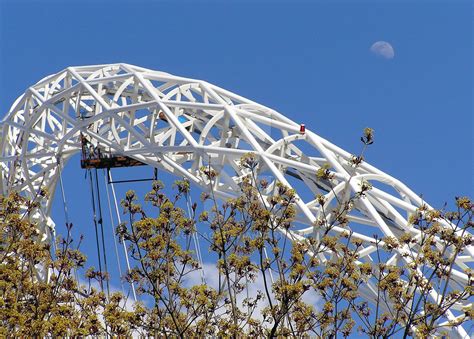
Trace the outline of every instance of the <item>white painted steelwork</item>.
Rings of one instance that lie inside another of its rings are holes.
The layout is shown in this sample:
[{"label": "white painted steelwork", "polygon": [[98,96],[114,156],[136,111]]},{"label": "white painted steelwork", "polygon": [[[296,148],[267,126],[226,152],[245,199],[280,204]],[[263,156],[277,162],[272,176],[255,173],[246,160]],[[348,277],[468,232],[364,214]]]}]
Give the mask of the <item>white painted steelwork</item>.
[{"label": "white painted steelwork", "polygon": [[[278,112],[204,81],[180,77],[126,64],[71,67],[45,78],[29,88],[13,105],[0,127],[0,166],[1,170],[0,191],[4,194],[16,189],[32,199],[43,185],[53,194],[59,178],[59,172],[71,156],[81,150],[81,134],[92,144],[107,152],[126,156],[186,179],[205,190],[210,190],[210,183],[217,196],[224,199],[238,196],[241,190],[239,184],[250,171],[238,165],[240,157],[249,152],[255,153],[259,158],[258,174],[271,182],[263,195],[273,194],[277,181],[296,189],[298,217],[293,231],[280,230],[293,241],[301,241],[308,236],[318,236],[318,229],[312,225],[325,213],[330,216],[330,209],[336,200],[343,201],[360,190],[362,181],[370,182],[374,187],[355,202],[355,208],[348,216],[354,237],[363,241],[363,248],[360,252],[360,262],[372,261],[371,255],[376,251],[374,235],[399,237],[403,232],[409,232],[418,238],[421,232],[407,222],[408,218],[425,202],[398,180],[364,162],[357,168],[351,165],[352,155]],[[458,283],[467,284],[468,278],[463,270],[472,266],[474,259],[474,246],[469,246],[457,261],[452,276],[453,289]],[[55,224],[50,217],[52,197],[41,205],[40,211],[36,215],[43,241],[48,241]],[[420,250],[418,245],[414,244],[400,249],[389,259],[390,263],[406,262],[403,252]],[[370,281],[360,288],[360,295],[373,302],[377,296],[375,284]],[[199,171],[202,166],[209,166],[219,174],[211,184]],[[456,304],[447,312],[446,323],[462,314],[461,308],[469,304]],[[322,180],[315,174],[324,164],[328,164],[332,174],[332,179]],[[318,194],[325,195],[329,202],[322,208],[314,197]],[[461,337],[469,336],[462,327],[458,326],[455,333]],[[320,258],[329,261],[332,254],[328,252]],[[432,291],[431,296],[435,301],[438,297],[437,291]],[[333,232],[342,232],[347,229],[335,227]]]}]

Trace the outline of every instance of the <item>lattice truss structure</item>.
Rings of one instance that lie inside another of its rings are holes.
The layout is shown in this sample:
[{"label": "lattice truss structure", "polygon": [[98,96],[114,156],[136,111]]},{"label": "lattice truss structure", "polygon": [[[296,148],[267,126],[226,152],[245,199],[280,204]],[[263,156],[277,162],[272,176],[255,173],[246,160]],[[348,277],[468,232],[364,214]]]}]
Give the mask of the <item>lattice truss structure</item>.
[{"label": "lattice truss structure", "polygon": [[[425,202],[398,180],[364,162],[357,168],[351,165],[352,155],[307,129],[302,134],[300,124],[271,109],[204,81],[180,77],[127,64],[112,64],[69,68],[41,80],[18,98],[2,123],[0,131],[0,165],[1,171],[0,190],[4,194],[16,190],[33,199],[41,187],[48,187],[51,195],[36,216],[44,242],[48,240],[54,223],[50,216],[53,195],[63,166],[72,155],[80,151],[84,139],[101,151],[126,156],[184,178],[207,191],[212,187],[216,195],[223,199],[240,196],[242,179],[249,174],[249,170],[240,166],[239,160],[245,153],[252,152],[258,156],[257,174],[271,183],[263,195],[274,195],[277,181],[293,188],[298,194],[297,206],[298,214],[295,230],[282,232],[294,242],[303,241],[306,236],[318,237],[318,229],[313,226],[324,212],[331,219],[331,209],[336,201],[345,201],[361,189],[361,182],[370,182],[373,188],[355,202],[354,209],[347,215],[354,237],[363,241],[359,262],[372,262],[376,249],[374,235],[400,237],[405,231],[421,238],[421,232],[406,221]],[[457,289],[459,283],[466,284],[469,278],[463,271],[472,265],[474,258],[474,248],[470,245],[457,260],[452,276],[452,288]],[[410,250],[407,245],[386,260],[388,265],[404,262],[403,252],[420,250],[419,246],[413,244]],[[371,302],[377,298],[377,290],[373,282],[369,281],[360,288],[361,295]],[[446,321],[453,320],[462,313],[461,308],[466,305],[455,304],[447,313]],[[324,164],[328,164],[333,178],[323,180],[315,174]],[[211,167],[217,174],[212,183],[199,171],[202,166]],[[324,195],[328,201],[322,208],[315,197],[318,193]],[[320,255],[321,261],[332,260],[333,252]],[[466,330],[457,326],[456,333],[462,337],[467,337]],[[333,232],[343,232],[348,228],[334,227]],[[430,296],[436,301],[439,296],[433,291]]]}]

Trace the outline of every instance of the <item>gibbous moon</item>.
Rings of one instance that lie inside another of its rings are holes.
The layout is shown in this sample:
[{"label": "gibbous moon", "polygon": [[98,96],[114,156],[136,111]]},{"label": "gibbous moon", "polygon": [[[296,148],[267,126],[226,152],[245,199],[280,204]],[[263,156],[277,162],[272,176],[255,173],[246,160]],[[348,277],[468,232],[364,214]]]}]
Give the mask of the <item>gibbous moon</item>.
[{"label": "gibbous moon", "polygon": [[370,47],[370,51],[376,55],[382,57],[386,59],[393,59],[395,55],[394,49],[390,43],[383,41],[377,41]]}]

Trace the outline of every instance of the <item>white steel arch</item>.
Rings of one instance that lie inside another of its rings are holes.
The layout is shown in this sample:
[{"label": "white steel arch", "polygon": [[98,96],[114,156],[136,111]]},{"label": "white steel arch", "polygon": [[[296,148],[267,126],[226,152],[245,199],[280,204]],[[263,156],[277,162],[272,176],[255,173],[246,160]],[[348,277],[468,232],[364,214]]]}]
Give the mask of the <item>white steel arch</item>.
[{"label": "white steel arch", "polygon": [[[241,179],[248,174],[248,170],[239,166],[241,156],[251,151],[259,157],[258,174],[270,178],[270,184],[264,193],[270,196],[279,182],[295,188],[297,193],[298,228],[291,232],[281,231],[293,241],[299,241],[318,232],[313,225],[323,211],[315,196],[322,193],[330,200],[336,197],[343,199],[352,193],[358,192],[363,181],[369,181],[374,187],[357,201],[356,212],[348,215],[355,237],[363,241],[363,249],[360,253],[360,262],[366,262],[376,250],[373,234],[398,237],[405,231],[419,237],[420,231],[409,225],[408,218],[425,202],[401,182],[365,162],[355,169],[350,164],[352,155],[307,129],[301,134],[301,125],[271,109],[204,81],[180,77],[126,64],[71,67],[41,80],[16,100],[0,127],[0,190],[4,195],[15,189],[32,198],[44,185],[54,194],[60,170],[70,157],[81,150],[81,134],[89,142],[107,152],[123,155],[187,179],[207,191],[211,183],[199,173],[202,166],[209,166],[218,173],[212,185],[216,195],[223,199],[239,196]],[[47,241],[55,224],[50,217],[52,198],[44,202],[36,216],[43,239]],[[464,256],[456,262],[452,283],[467,283],[469,277],[462,271],[474,262],[474,247],[469,245]],[[361,294],[370,300],[376,299],[376,291],[370,283],[361,287]],[[315,174],[324,164],[328,164],[332,174],[332,179],[322,180]],[[447,313],[447,320],[453,320],[465,304],[454,305]],[[406,260],[402,255],[408,248],[401,248],[389,261],[394,262]],[[466,331],[460,326],[455,330],[460,337],[468,337]],[[344,232],[342,228],[335,227],[335,232]],[[330,252],[321,259],[330,259]],[[294,185],[295,179],[301,183]]]}]

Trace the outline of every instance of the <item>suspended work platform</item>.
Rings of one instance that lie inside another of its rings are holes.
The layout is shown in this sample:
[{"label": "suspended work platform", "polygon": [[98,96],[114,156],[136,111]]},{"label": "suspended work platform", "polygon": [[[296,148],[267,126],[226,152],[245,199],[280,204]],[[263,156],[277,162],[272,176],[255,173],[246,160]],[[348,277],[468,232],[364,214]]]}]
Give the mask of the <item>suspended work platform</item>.
[{"label": "suspended work platform", "polygon": [[138,160],[122,155],[113,153],[105,150],[98,146],[94,146],[93,144],[89,142],[85,136],[81,135],[81,143],[82,147],[81,152],[81,167],[85,169],[90,169],[94,168],[101,169],[107,169],[121,167],[125,167],[143,166],[148,165]]}]

